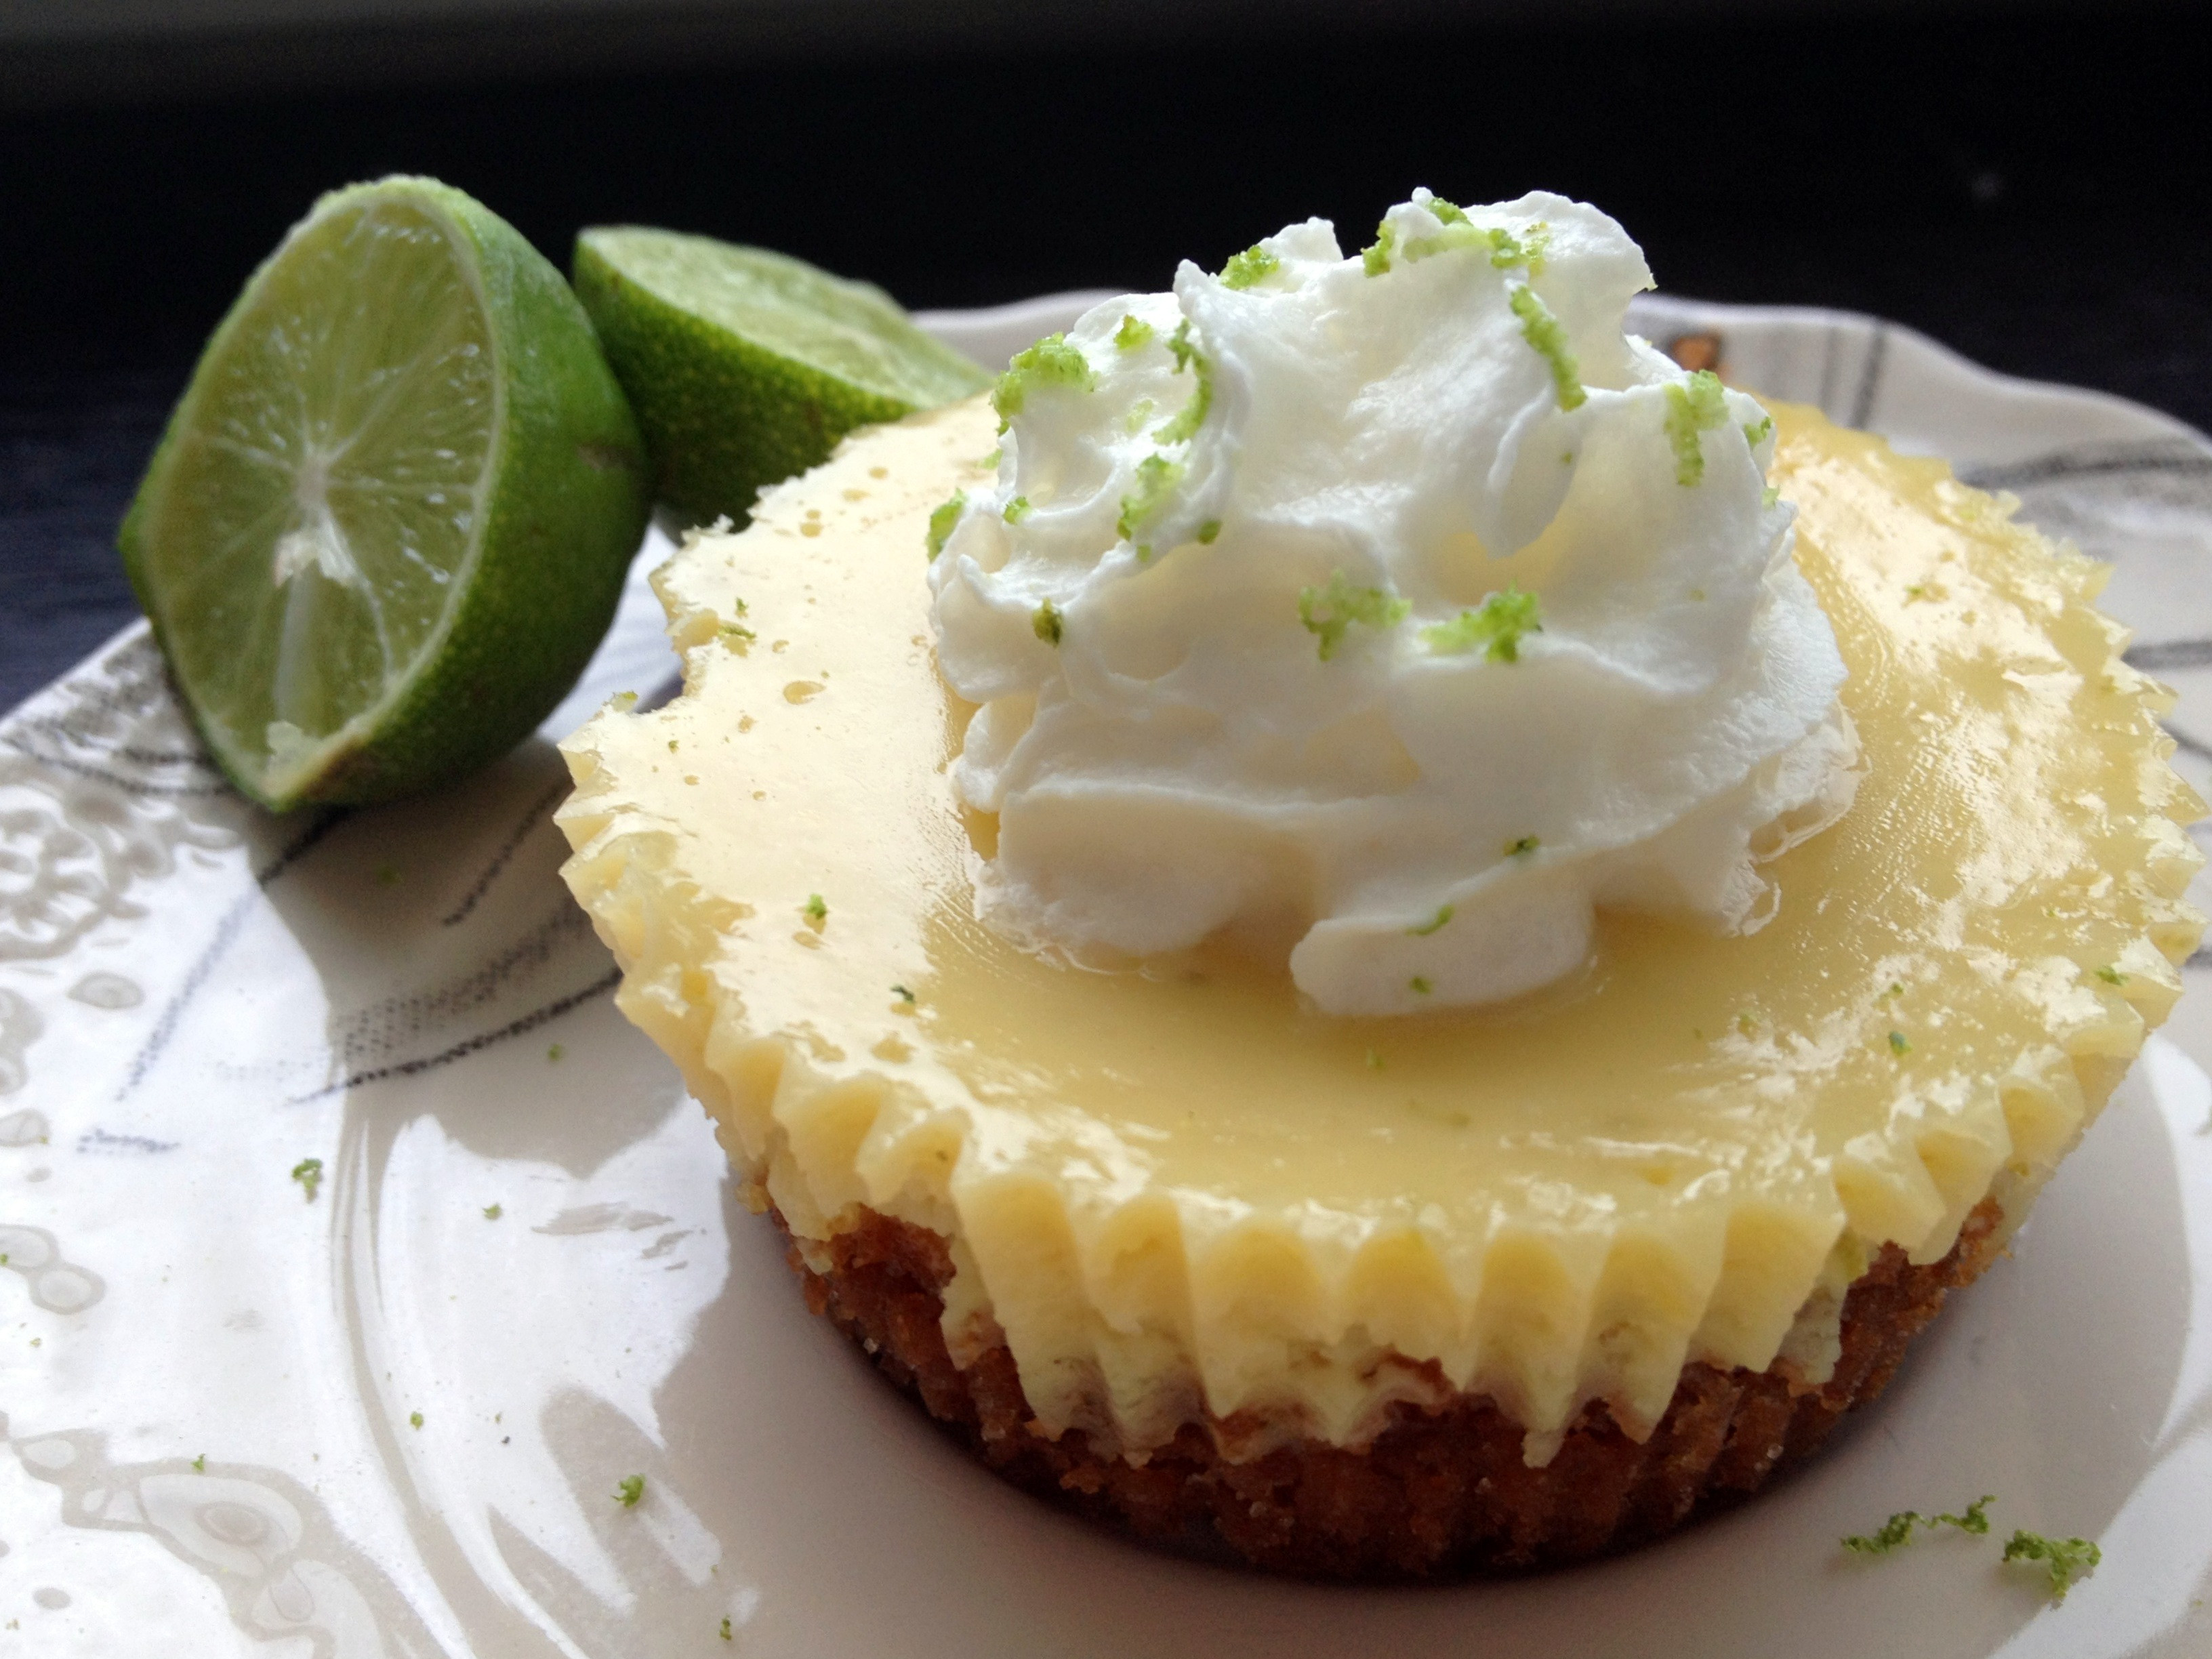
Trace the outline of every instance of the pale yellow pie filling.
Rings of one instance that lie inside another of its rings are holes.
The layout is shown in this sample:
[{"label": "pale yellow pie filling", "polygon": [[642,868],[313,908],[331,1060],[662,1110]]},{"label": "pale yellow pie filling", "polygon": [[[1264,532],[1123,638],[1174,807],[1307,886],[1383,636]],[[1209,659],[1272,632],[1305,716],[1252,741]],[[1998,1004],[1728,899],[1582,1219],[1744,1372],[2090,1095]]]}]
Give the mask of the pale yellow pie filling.
[{"label": "pale yellow pie filling", "polygon": [[992,827],[955,805],[945,775],[969,710],[949,697],[932,665],[923,543],[930,510],[981,478],[994,418],[975,401],[854,437],[826,465],[770,493],[744,533],[696,537],[657,579],[685,665],[684,695],[653,713],[603,712],[565,746],[578,787],[560,818],[576,850],[565,873],[625,970],[619,1003],[682,1066],[757,1206],[773,1202],[805,1249],[872,1209],[943,1233],[957,1265],[944,1322],[956,1358],[1004,1339],[1044,1431],[1081,1427],[1139,1456],[1197,1415],[1252,1425],[1234,1454],[1297,1432],[1358,1444],[1391,1401],[1486,1391],[1526,1426],[1534,1462],[1592,1399],[1640,1436],[1666,1407],[1686,1360],[1826,1374],[1839,1294],[1885,1242],[1932,1261],[1985,1195],[2013,1225],[2173,1001],[2203,921],[2179,897],[2201,858],[2179,827],[2203,808],[2166,765],[2160,689],[2118,661],[2123,630],[2091,608],[2102,568],[2009,521],[2006,506],[1811,413],[1782,407],[1774,480],[1801,510],[1797,556],[1837,629],[1866,773],[1846,816],[1771,864],[1779,904],[1762,930],[1725,939],[1650,916],[1606,915],[1587,971],[1519,1004],[1408,1019],[1338,1020],[1302,1009],[1284,973],[1206,955],[1118,975],[1061,966],[1007,945],[973,920],[969,871]]}]

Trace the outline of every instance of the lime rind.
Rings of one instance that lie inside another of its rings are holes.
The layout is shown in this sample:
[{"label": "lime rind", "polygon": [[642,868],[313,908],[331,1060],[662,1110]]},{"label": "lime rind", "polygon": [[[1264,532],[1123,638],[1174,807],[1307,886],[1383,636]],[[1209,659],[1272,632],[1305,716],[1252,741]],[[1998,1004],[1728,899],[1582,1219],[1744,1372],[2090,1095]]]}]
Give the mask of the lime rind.
[{"label": "lime rind", "polygon": [[702,521],[725,515],[744,522],[761,489],[819,464],[848,431],[958,399],[989,384],[985,371],[921,331],[880,289],[835,276],[790,257],[706,238],[632,227],[589,228],[577,238],[574,283],[632,400],[655,462],[657,490],[663,501]]}]

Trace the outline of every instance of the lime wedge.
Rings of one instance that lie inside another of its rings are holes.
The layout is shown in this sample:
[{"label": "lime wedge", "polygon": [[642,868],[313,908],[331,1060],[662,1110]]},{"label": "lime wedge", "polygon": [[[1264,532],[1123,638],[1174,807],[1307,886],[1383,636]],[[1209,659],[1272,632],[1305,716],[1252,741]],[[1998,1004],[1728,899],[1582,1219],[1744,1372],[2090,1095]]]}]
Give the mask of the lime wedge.
[{"label": "lime wedge", "polygon": [[989,384],[990,376],[966,358],[922,333],[884,292],[772,252],[656,229],[620,227],[586,229],[577,240],[573,270],[575,289],[598,328],[610,359],[636,410],[653,459],[659,498],[702,521],[722,515],[744,524],[761,489],[821,463],[848,430],[957,399]]},{"label": "lime wedge", "polygon": [[427,179],[392,178],[325,196],[253,276],[210,341],[123,525],[118,543],[132,582],[211,753],[242,791],[269,807],[374,801],[418,790],[494,758],[532,730],[574,681],[608,623],[648,509],[646,459],[635,423],[580,307],[560,276],[515,230],[463,193]]}]

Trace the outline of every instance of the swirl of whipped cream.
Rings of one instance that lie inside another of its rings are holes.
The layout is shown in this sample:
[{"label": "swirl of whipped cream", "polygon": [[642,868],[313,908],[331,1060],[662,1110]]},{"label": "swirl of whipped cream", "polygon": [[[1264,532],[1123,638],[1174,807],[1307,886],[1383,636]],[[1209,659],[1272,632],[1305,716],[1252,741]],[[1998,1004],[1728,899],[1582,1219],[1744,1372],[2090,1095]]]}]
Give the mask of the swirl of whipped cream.
[{"label": "swirl of whipped cream", "polygon": [[1549,193],[1464,211],[1420,190],[1384,217],[1373,247],[1346,259],[1324,220],[1289,227],[1211,275],[1185,262],[1170,293],[1117,298],[1018,357],[995,396],[1006,428],[995,488],[939,512],[931,575],[942,675],[978,709],[952,776],[960,796],[999,819],[997,855],[979,872],[978,909],[1002,932],[1073,952],[1164,953],[1226,933],[1287,956],[1296,985],[1329,1014],[1395,1014],[1509,998],[1571,971],[1589,953],[1595,906],[1690,914],[1724,930],[1758,926],[1769,903],[1759,860],[1832,819],[1849,799],[1856,744],[1836,697],[1845,672],[1829,624],[1791,558],[1794,512],[1765,488],[1773,427],[1754,400],[1677,366],[1622,327],[1628,298],[1652,283],[1640,250],[1607,215]]}]

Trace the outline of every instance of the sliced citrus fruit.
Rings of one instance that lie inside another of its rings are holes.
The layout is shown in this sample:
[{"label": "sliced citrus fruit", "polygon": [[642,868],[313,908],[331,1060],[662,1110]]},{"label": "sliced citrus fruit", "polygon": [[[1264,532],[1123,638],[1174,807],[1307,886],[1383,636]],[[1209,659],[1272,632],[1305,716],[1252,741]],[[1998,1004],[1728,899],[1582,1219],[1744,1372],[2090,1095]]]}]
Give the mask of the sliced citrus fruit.
[{"label": "sliced citrus fruit", "polygon": [[210,338],[118,535],[124,562],[210,751],[241,791],[269,807],[373,801],[416,791],[493,758],[528,732],[573,684],[607,625],[648,511],[647,466],[637,427],[583,312],[559,274],[514,228],[463,193],[428,179],[392,178],[325,195],[258,270]]},{"label": "sliced citrus fruit", "polygon": [[696,236],[637,227],[588,228],[578,236],[573,270],[576,291],[594,320],[617,374],[632,399],[653,458],[659,499],[702,521],[724,515],[744,524],[761,489],[821,463],[847,431],[961,398],[990,382],[986,371],[919,330],[888,294],[781,254]]}]

